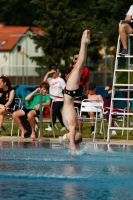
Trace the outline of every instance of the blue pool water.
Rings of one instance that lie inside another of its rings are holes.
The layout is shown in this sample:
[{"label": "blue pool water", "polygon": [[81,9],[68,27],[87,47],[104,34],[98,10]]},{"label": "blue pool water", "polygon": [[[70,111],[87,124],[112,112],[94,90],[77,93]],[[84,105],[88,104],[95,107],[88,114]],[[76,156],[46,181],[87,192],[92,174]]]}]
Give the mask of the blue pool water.
[{"label": "blue pool water", "polygon": [[107,145],[85,144],[81,144],[81,150],[74,154],[71,153],[67,144],[57,143],[44,143],[34,142],[30,143],[6,142],[0,142],[0,200],[4,199],[16,200],[20,199],[29,200],[43,199],[54,200],[85,200],[83,199],[92,200],[133,200],[133,146],[119,145]]}]

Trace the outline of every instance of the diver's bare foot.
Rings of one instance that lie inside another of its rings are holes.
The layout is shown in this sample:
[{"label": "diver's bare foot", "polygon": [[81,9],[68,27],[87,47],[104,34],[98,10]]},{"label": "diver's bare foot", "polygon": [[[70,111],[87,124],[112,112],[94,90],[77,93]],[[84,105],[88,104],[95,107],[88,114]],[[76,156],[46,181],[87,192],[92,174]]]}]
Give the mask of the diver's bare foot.
[{"label": "diver's bare foot", "polygon": [[89,30],[85,30],[82,35],[82,37],[81,42],[82,42],[88,45],[90,42],[90,31]]},{"label": "diver's bare foot", "polygon": [[27,131],[26,130],[22,132],[21,133],[21,138],[24,139],[25,137],[24,136]]},{"label": "diver's bare foot", "polygon": [[35,139],[36,137],[35,132],[33,132],[30,136],[31,139]]}]

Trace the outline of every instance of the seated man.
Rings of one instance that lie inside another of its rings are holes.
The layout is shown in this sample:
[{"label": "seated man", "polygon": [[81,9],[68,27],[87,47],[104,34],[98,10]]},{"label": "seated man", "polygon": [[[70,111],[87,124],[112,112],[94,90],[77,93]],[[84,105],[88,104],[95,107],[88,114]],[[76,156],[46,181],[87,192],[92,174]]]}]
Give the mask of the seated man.
[{"label": "seated man", "polygon": [[132,34],[133,32],[133,22],[131,22],[131,20],[133,17],[133,5],[131,6],[130,7],[130,8],[127,13],[126,16],[125,20],[127,21],[126,23],[122,22],[124,23],[120,24],[119,29],[120,38],[122,43],[123,49],[120,54],[120,56],[126,56],[128,54],[127,45],[127,36],[128,34]]},{"label": "seated man", "polygon": [[31,134],[30,138],[34,139],[36,137],[35,132],[35,118],[33,118],[37,115],[35,114],[39,114],[40,106],[40,95],[39,93],[41,88],[42,92],[42,106],[50,106],[50,97],[47,95],[46,94],[49,88],[49,84],[47,82],[43,82],[40,86],[40,88],[38,88],[32,92],[28,95],[26,96],[25,100],[28,101],[29,101],[30,105],[26,107],[22,110],[22,109],[15,111],[12,115],[13,118],[16,123],[19,127],[21,131],[21,138],[24,138],[25,133],[26,135],[27,130],[25,130],[24,126],[23,126],[21,121],[20,118],[21,117],[25,115],[27,115],[27,117],[31,127]]},{"label": "seated man", "polygon": [[89,30],[85,30],[83,33],[81,41],[81,43],[79,55],[77,62],[70,75],[67,82],[64,97],[64,103],[62,112],[63,120],[63,121],[65,125],[69,131],[70,132],[66,134],[67,138],[70,140],[70,144],[71,150],[75,150],[77,148],[76,145],[76,141],[79,140],[81,141],[82,139],[81,133],[78,133],[77,130],[77,115],[76,111],[74,107],[74,99],[78,90],[79,86],[80,72],[83,66],[86,59],[87,51],[87,46],[90,41],[90,32]]},{"label": "seated man", "polygon": [[[98,101],[102,101],[103,99],[101,95],[96,94],[96,85],[95,84],[91,82],[90,84],[89,82],[89,91],[88,98],[89,100]],[[94,119],[90,120],[91,124],[91,133],[94,134],[94,120],[92,120]],[[90,112],[88,113],[90,117],[90,118],[94,118],[94,114],[96,114],[94,112]]]}]

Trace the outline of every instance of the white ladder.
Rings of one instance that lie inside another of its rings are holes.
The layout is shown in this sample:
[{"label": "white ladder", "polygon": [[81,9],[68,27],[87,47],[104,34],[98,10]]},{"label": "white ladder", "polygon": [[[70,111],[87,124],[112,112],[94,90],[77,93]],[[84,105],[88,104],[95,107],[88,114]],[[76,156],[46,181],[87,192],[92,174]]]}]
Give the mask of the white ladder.
[{"label": "white ladder", "polygon": [[[110,142],[110,131],[114,129],[117,130],[123,130],[121,131],[127,130],[127,141],[129,136],[129,131],[133,130],[133,127],[129,127],[130,116],[132,116],[133,114],[133,112],[130,112],[130,100],[133,100],[133,98],[130,98],[130,91],[133,91],[133,84],[130,83],[130,79],[131,71],[133,74],[133,64],[130,63],[131,59],[132,57],[133,59],[133,55],[130,55],[130,39],[133,35],[133,34],[129,34],[128,37],[128,55],[127,55],[124,57],[123,57],[119,55],[120,49],[121,40],[120,42],[120,36],[118,36],[117,50],[116,53],[115,63],[114,74],[112,88],[112,93],[111,100],[110,111],[108,127],[107,140],[107,142]],[[127,118],[127,126],[125,127],[120,126],[118,127],[111,127],[112,118],[112,114],[113,116],[115,112],[115,115],[125,115]],[[126,114],[124,111],[120,113],[120,112],[115,111],[114,113],[113,108],[113,104],[114,100],[126,100],[127,102],[127,109]],[[122,82],[124,80],[121,80],[121,83],[118,84],[117,81],[117,73],[120,73],[118,72],[123,72],[127,73],[127,80],[128,78],[127,84],[123,84]],[[127,98],[115,98],[114,95],[116,90],[123,91],[127,91]],[[119,60],[122,59],[127,59],[127,65],[126,69],[120,69],[119,66]],[[124,88],[126,85],[126,89]],[[117,88],[117,89],[115,88],[116,86]]]}]

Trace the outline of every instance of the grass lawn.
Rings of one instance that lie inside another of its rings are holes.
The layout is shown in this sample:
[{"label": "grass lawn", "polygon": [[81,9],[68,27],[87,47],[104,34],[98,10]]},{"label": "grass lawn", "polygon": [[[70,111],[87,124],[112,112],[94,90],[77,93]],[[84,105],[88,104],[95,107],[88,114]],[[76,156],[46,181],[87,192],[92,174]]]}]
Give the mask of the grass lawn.
[{"label": "grass lawn", "polygon": [[[92,138],[92,136],[90,130],[91,130],[90,128],[90,124],[88,123],[84,123],[83,125],[82,134],[83,138]],[[1,135],[6,136],[10,136],[11,128],[11,119],[12,118],[8,119],[8,122],[5,118],[4,128],[5,126],[6,132],[4,131],[3,130]],[[124,136],[122,136],[122,132],[121,130],[117,130],[117,135],[115,136],[111,136],[112,139],[125,139],[123,140],[127,139],[127,131],[124,131]],[[49,132],[44,129],[48,127],[48,122],[44,123],[43,124],[43,136],[46,137],[53,137],[52,132]],[[61,127],[60,123],[57,122],[56,124],[58,128],[58,131],[55,127],[54,129],[55,135],[56,137],[61,136],[65,134],[65,131],[62,132],[60,131]],[[103,135],[99,134],[100,130],[100,122],[98,122],[96,138],[98,139],[102,139],[103,137]],[[17,136],[18,130],[18,128],[16,124],[14,122],[13,136]],[[129,134],[129,139],[132,140],[133,138],[133,129]],[[107,125],[108,125],[106,121],[104,124],[105,124],[105,133],[107,136],[107,127],[108,129]]]}]

